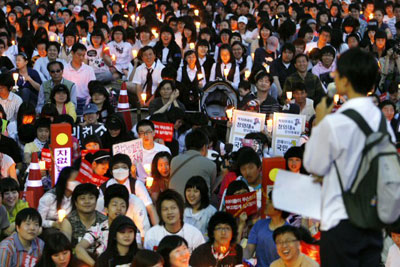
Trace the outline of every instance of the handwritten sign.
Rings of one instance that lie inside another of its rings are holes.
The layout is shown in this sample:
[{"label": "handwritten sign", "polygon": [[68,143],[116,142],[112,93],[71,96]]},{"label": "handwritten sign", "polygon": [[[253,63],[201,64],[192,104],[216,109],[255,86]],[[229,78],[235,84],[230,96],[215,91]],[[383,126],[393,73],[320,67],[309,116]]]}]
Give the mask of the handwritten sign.
[{"label": "handwritten sign", "polygon": [[133,163],[139,162],[142,163],[143,161],[143,143],[141,138],[138,139],[113,145],[113,155],[120,153],[128,155]]},{"label": "handwritten sign", "polygon": [[250,112],[243,111],[235,109],[233,115],[231,132],[230,133],[229,142],[233,144],[233,151],[236,151],[242,147],[242,139],[249,133],[260,132],[264,129],[265,119],[266,114]]},{"label": "handwritten sign", "polygon": [[300,145],[300,135],[305,131],[305,126],[306,116],[302,115],[282,113],[274,113],[274,118],[272,146],[274,155],[277,156],[283,156],[286,151],[291,147]]},{"label": "handwritten sign", "polygon": [[165,123],[161,122],[153,121],[153,123],[155,127],[155,138],[163,139],[166,142],[171,142],[173,138],[174,124],[170,123]]},{"label": "handwritten sign", "polygon": [[257,191],[247,193],[238,195],[226,196],[225,199],[225,207],[227,212],[231,213],[235,217],[239,216],[242,212],[246,212],[247,216],[257,213]]}]

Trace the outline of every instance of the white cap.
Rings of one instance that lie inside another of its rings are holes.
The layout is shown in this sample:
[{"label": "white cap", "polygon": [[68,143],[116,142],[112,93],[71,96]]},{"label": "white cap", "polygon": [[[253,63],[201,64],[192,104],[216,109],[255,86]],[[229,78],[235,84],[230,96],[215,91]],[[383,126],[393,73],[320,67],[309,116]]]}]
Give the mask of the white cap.
[{"label": "white cap", "polygon": [[238,23],[243,23],[247,25],[248,21],[247,17],[243,16],[240,16],[238,20]]}]

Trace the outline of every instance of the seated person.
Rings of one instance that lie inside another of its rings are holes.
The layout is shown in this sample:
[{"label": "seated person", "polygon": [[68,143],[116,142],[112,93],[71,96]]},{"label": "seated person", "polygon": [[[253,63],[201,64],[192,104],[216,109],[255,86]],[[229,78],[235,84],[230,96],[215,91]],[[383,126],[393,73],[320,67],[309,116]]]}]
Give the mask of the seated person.
[{"label": "seated person", "polygon": [[36,137],[33,142],[27,143],[24,148],[24,163],[29,164],[31,160],[32,153],[37,152],[41,152],[42,150],[49,141],[50,135],[50,128],[51,120],[47,118],[40,118],[35,121]]},{"label": "seated person", "polygon": [[93,174],[95,174],[101,176],[107,175],[106,174],[109,168],[110,154],[107,152],[103,150],[99,150],[93,154],[92,153],[88,153],[85,157],[85,159],[91,163],[92,167]]},{"label": "seated person", "polygon": [[16,233],[3,240],[0,244],[0,266],[15,267],[25,266],[28,267],[33,267],[41,256],[44,247],[44,243],[38,236],[41,230],[42,219],[39,213],[33,208],[27,208],[20,211],[16,216],[15,222],[16,226]]},{"label": "seated person", "polygon": [[[18,181],[17,177],[16,168],[16,164],[12,158],[8,155],[0,152],[0,177],[9,177],[14,179],[17,181]],[[0,123],[0,128],[1,126],[1,121]]]},{"label": "seated person", "polygon": [[160,225],[155,225],[146,232],[144,243],[144,248],[152,250],[159,245],[160,241],[166,236],[171,235],[177,235],[182,237],[186,240],[188,240],[188,247],[191,252],[200,245],[204,243],[204,238],[200,231],[195,227],[187,223],[183,223],[184,204],[182,196],[175,191],[170,189],[161,193],[157,201],[157,212],[160,218]]},{"label": "seated person", "polygon": [[88,150],[98,150],[102,148],[102,145],[101,140],[98,136],[93,134],[94,135],[89,135],[87,136],[83,139],[82,144],[83,149]]},{"label": "seated person", "polygon": [[153,203],[145,186],[142,182],[132,177],[132,164],[130,159],[128,155],[122,154],[117,154],[112,157],[109,168],[112,175],[112,178],[107,181],[100,186],[100,199],[97,204],[98,210],[102,210],[103,207],[101,205],[103,196],[107,187],[114,184],[119,184],[124,185],[128,189],[129,193],[136,196],[143,202],[146,207],[147,212],[153,225],[157,224],[159,220]]},{"label": "seated person", "polygon": [[95,125],[99,124],[98,119],[99,119],[98,110],[97,106],[95,104],[92,103],[86,104],[83,109],[83,123],[81,123],[82,126]]},{"label": "seated person", "polygon": [[154,99],[150,102],[149,107],[149,111],[150,115],[161,113],[161,114],[167,112],[172,107],[181,108],[179,109],[185,110],[185,106],[178,100],[179,94],[179,90],[175,86],[174,82],[170,80],[163,80],[158,86],[154,96]]},{"label": "seated person", "polygon": [[160,193],[168,189],[168,186],[170,178],[170,166],[172,157],[170,153],[163,151],[157,153],[153,158],[151,170],[151,174],[154,180],[153,184],[148,189],[150,196],[155,204]]},{"label": "seated person", "polygon": [[305,115],[306,117],[306,121],[309,121],[311,117],[315,114],[314,106],[314,102],[311,98],[307,98],[307,92],[304,83],[295,83],[293,86],[293,99],[289,101],[298,105],[299,105],[300,109],[300,115]]},{"label": "seated person", "polygon": [[[127,189],[122,185],[115,184],[108,187],[105,192],[105,197],[104,201],[105,211],[108,215],[108,219],[103,222],[91,227],[86,233],[82,239],[77,245],[75,249],[78,259],[92,267],[95,263],[95,259],[105,251],[107,247],[109,231],[110,226],[115,218],[120,215],[125,215],[129,206],[129,193]],[[95,252],[91,256],[88,250],[90,248],[95,248]],[[140,225],[142,223],[137,221]]]},{"label": "seated person", "polygon": [[385,265],[385,267],[395,267],[398,265],[400,258],[400,227],[392,227],[388,230],[390,230],[390,235],[394,243],[389,249]]},{"label": "seated person", "polygon": [[239,89],[238,87],[239,95],[239,102],[237,108],[240,109],[241,109],[253,98],[251,94],[251,83],[247,81],[241,81],[239,84]]},{"label": "seated person", "polygon": [[20,187],[16,180],[9,178],[5,178],[0,180],[0,187],[2,198],[2,202],[8,213],[8,217],[10,224],[9,231],[13,232],[15,228],[15,221],[17,213],[23,209],[28,208],[29,204],[25,200],[19,199]]},{"label": "seated person", "polygon": [[65,167],[60,171],[55,187],[48,191],[41,197],[39,201],[38,212],[41,214],[44,228],[51,228],[51,227],[59,229],[61,228],[61,223],[58,219],[58,210],[63,208],[66,212],[66,215],[70,213],[72,209],[71,197],[74,190],[77,185],[81,183],[75,180],[76,176],[78,175],[78,171],[77,171],[71,167]]},{"label": "seated person", "polygon": [[70,239],[73,246],[76,246],[80,241],[89,228],[96,225],[96,224],[104,222],[107,218],[106,216],[96,210],[96,204],[99,194],[99,192],[95,185],[87,183],[81,184],[76,187],[73,192],[71,201],[72,203],[72,210],[62,222],[60,230]]},{"label": "seated person", "polygon": [[274,230],[273,234],[273,238],[276,245],[277,251],[280,258],[272,262],[271,267],[299,266],[317,267],[320,265],[308,256],[300,252],[300,246],[301,236],[298,229],[296,227],[289,225],[284,225]]},{"label": "seated person", "polygon": [[96,263],[96,267],[123,266],[129,266],[138,250],[136,240],[136,235],[137,229],[135,225],[132,220],[128,217],[121,215],[114,219],[110,227],[107,248],[99,257]]},{"label": "seated person", "polygon": [[[209,241],[201,245],[193,251],[190,260],[190,266],[236,266],[242,264],[243,250],[239,244],[236,244],[237,228],[235,218],[230,214],[226,212],[217,212],[210,219],[208,227],[208,231]],[[219,257],[215,257],[216,253]]]},{"label": "seated person", "polygon": [[51,103],[55,104],[57,110],[59,115],[63,114],[67,114],[71,116],[75,122],[77,117],[76,112],[76,108],[72,101],[71,103],[70,92],[67,86],[63,84],[59,84],[53,87],[50,95],[50,99]]},{"label": "seated person", "polygon": [[161,240],[159,245],[157,249],[157,253],[158,253],[162,256],[164,264],[163,266],[173,266],[188,267],[190,258],[190,251],[188,247],[188,243],[185,239],[178,235],[168,235]]},{"label": "seated person", "polygon": [[[2,203],[2,194],[0,194],[0,239],[2,235],[3,236],[9,236],[14,231],[14,227],[10,227],[10,223],[8,218],[8,214],[6,209]],[[1,184],[0,183],[0,188],[1,188]],[[1,192],[1,189],[0,190]]]}]

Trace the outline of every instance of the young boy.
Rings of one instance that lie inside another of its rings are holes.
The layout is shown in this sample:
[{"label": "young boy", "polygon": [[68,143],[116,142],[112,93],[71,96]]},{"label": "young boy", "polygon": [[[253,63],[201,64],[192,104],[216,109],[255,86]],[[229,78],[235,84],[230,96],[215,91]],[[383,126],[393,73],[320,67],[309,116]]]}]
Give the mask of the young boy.
[{"label": "young boy", "polygon": [[310,119],[315,113],[313,100],[309,98],[307,98],[307,93],[306,88],[304,83],[296,83],[293,87],[293,99],[289,102],[299,105],[300,109],[300,114],[302,115],[306,115],[306,121],[309,121]]},{"label": "young boy", "polygon": [[388,255],[387,258],[385,265],[385,267],[397,267],[400,261],[400,227],[396,227],[398,228],[394,228],[390,229],[390,231],[391,237],[394,243],[389,249]]},{"label": "young boy", "polygon": [[238,104],[238,109],[242,109],[242,107],[246,105],[252,98],[251,93],[251,86],[250,82],[244,80],[239,83],[239,87],[238,88],[239,92],[240,100]]},{"label": "young boy", "polygon": [[44,243],[38,236],[41,230],[42,219],[38,211],[32,208],[26,208],[19,212],[16,217],[16,233],[7,238],[0,243],[0,266],[15,267],[25,266],[26,267],[33,267],[35,266],[43,251]]}]

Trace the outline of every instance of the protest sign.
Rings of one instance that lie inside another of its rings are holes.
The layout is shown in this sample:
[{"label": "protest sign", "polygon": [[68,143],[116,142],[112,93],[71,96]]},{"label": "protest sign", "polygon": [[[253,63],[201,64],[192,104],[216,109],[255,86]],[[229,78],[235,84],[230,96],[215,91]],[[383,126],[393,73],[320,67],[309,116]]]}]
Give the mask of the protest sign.
[{"label": "protest sign", "polygon": [[83,139],[90,135],[96,135],[100,137],[107,131],[106,127],[102,123],[96,124],[95,124],[84,126],[79,125],[73,128],[73,130],[72,135],[77,138],[81,143]]},{"label": "protest sign", "polygon": [[163,139],[166,142],[171,142],[173,138],[174,124],[170,123],[165,123],[161,122],[153,121],[153,123],[155,127],[155,138]]},{"label": "protest sign", "polygon": [[229,139],[229,143],[233,144],[233,151],[236,151],[242,147],[242,140],[246,134],[254,132],[261,132],[264,128],[266,114],[234,110],[232,122],[232,126]]},{"label": "protest sign", "polygon": [[115,155],[119,153],[125,154],[129,156],[133,164],[137,162],[143,163],[143,146],[142,139],[140,138],[138,139],[126,142],[115,144],[112,149],[113,151],[113,155]]},{"label": "protest sign", "polygon": [[71,125],[67,123],[61,123],[57,124],[51,124],[51,130],[50,128],[51,136],[51,141],[50,146],[53,157],[52,166],[51,165],[52,173],[52,186],[54,186],[57,182],[58,177],[59,173],[64,167],[71,166],[72,160],[72,150]]},{"label": "protest sign", "polygon": [[304,115],[293,114],[283,113],[274,113],[273,126],[273,137],[272,142],[273,154],[276,156],[283,156],[286,151],[291,147],[300,145],[300,135],[305,131],[305,126],[306,116]]},{"label": "protest sign", "polygon": [[248,216],[257,213],[257,191],[247,193],[238,195],[226,196],[225,199],[225,207],[227,212],[230,213],[235,217],[239,216],[244,210]]}]

